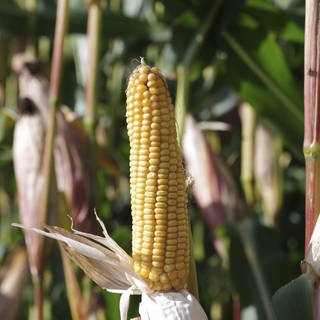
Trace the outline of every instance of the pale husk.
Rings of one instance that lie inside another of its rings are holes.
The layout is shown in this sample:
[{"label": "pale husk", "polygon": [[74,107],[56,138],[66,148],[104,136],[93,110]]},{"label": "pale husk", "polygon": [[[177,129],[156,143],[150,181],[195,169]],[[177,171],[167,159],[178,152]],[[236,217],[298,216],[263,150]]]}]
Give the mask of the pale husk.
[{"label": "pale husk", "polygon": [[45,226],[48,232],[36,228],[32,228],[17,224],[15,226],[58,240],[69,256],[73,260],[78,264],[89,277],[101,287],[111,292],[121,293],[120,308],[121,320],[127,319],[127,315],[130,295],[135,294],[143,295],[139,310],[142,320],[155,319],[186,320],[196,319],[203,320],[207,318],[199,303],[188,291],[184,290],[177,292],[152,292],[147,285],[133,270],[132,259],[108,234],[106,229],[101,220],[97,217],[98,221],[101,225],[104,237],[82,232],[75,230],[71,233],[61,228]]},{"label": "pale husk", "polygon": [[320,281],[320,217],[319,215],[309,243],[306,259],[306,271],[312,279],[313,283],[313,302],[314,310],[313,308],[314,319],[319,319],[320,315],[320,289],[319,285]]},{"label": "pale husk", "polygon": [[306,258],[306,262],[310,265],[312,266],[313,272],[315,272],[316,276],[320,279],[320,218],[318,218],[308,247],[308,252]]},{"label": "pale husk", "polygon": [[[89,212],[93,209],[94,191],[94,186],[92,178],[92,174],[89,138],[81,123],[74,113],[64,105],[58,109],[56,117],[57,127],[55,139],[54,152],[56,182],[59,192],[65,196],[68,204],[68,209],[73,219],[75,225],[79,230],[92,231],[93,227],[93,222],[89,216]],[[19,73],[19,83],[20,97],[30,99],[37,108],[38,118],[42,120],[42,125],[46,128],[49,122],[50,109],[49,104],[49,84],[48,80],[42,72],[39,64],[34,62],[26,62],[21,69]],[[35,135],[34,139],[38,139]],[[38,227],[38,225],[33,226]]]},{"label": "pale husk", "polygon": [[[42,162],[45,134],[45,128],[40,114],[37,112],[35,113],[22,115],[16,123],[14,134],[13,151],[13,157],[15,176],[17,184],[19,205],[19,214],[20,220],[25,226],[42,228],[44,222],[40,218],[38,214],[39,210],[41,194],[44,184],[44,177],[42,174]],[[34,278],[38,278],[41,273],[43,266],[43,239],[33,232],[26,231],[25,236],[29,258],[31,273]]]},{"label": "pale husk", "polygon": [[156,292],[152,294],[142,294],[142,299],[139,310],[142,320],[179,320],[177,319],[186,320],[192,319],[203,320],[207,319],[207,317],[200,305],[198,301],[186,290],[181,290],[178,292]]}]

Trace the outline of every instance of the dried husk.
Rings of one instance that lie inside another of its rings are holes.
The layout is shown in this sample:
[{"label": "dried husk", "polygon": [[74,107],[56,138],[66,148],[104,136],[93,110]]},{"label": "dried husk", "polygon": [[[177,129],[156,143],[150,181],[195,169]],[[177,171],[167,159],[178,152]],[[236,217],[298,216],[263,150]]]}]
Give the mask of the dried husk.
[{"label": "dried husk", "polygon": [[239,202],[234,182],[222,160],[215,154],[206,137],[198,124],[191,115],[188,115],[185,124],[185,132],[183,140],[183,152],[185,160],[187,173],[191,176],[192,182],[192,190],[197,203],[200,208],[204,219],[212,235],[214,245],[217,251],[221,256],[225,255],[222,243],[214,237],[214,232],[217,226],[224,224],[233,222],[239,218]]},{"label": "dried husk", "polygon": [[241,122],[241,182],[244,195],[246,202],[249,207],[253,207],[255,203],[254,184],[254,140],[257,118],[256,113],[252,106],[247,103],[242,103],[239,107],[239,114]]},{"label": "dried husk", "polygon": [[[46,226],[47,232],[34,228],[26,228],[25,226],[14,224],[14,225],[49,237],[58,240],[70,258],[78,264],[88,276],[101,287],[109,291],[122,294],[120,302],[120,310],[121,320],[126,320],[129,304],[130,295],[135,294],[142,294],[142,299],[139,310],[142,320],[147,320],[151,319],[166,320],[170,314],[170,319],[175,320],[191,320],[193,319],[206,320],[207,318],[198,301],[189,293],[185,290],[166,292],[152,292],[148,286],[133,270],[132,258],[109,236],[101,220],[97,217],[103,231],[104,237],[78,231],[73,229],[73,233],[57,227],[50,227]],[[155,314],[156,309],[158,311],[156,316]]]},{"label": "dried husk", "polygon": [[[26,226],[42,228],[45,223],[39,215],[40,209],[41,198],[44,185],[43,164],[43,155],[45,136],[46,132],[44,122],[36,105],[28,98],[22,98],[20,101],[20,116],[16,123],[14,132],[13,149],[13,155],[14,169],[17,186],[20,221]],[[26,230],[25,237],[31,272],[34,279],[38,279],[42,273],[43,267],[43,254],[44,256],[43,245],[44,239],[38,235]],[[51,200],[52,203],[50,216],[53,216],[55,211],[55,204]]]},{"label": "dried husk", "polygon": [[[89,139],[85,130],[80,122],[72,111],[66,107],[61,107],[57,112],[57,126],[54,153],[55,163],[55,171],[58,191],[65,195],[68,205],[68,209],[73,219],[75,226],[81,230],[92,231],[93,219],[89,215],[93,208],[94,194],[94,187],[92,177],[92,169],[90,163],[90,148]],[[41,71],[41,67],[38,63],[28,62],[23,67],[19,74],[19,83],[20,95],[25,98],[30,98],[37,107],[46,128],[49,120],[49,111],[48,98],[49,84],[47,79]]]},{"label": "dried husk", "polygon": [[314,319],[319,319],[320,315],[320,310],[319,306],[320,300],[320,289],[319,285],[320,281],[320,218],[318,217],[316,224],[314,229],[307,249],[306,258],[304,262],[305,264],[305,272],[309,275],[313,282],[313,304],[314,310],[313,308]]},{"label": "dried husk", "polygon": [[210,230],[214,230],[217,225],[235,220],[238,204],[238,198],[235,186],[233,180],[223,162],[214,152],[198,123],[189,114],[186,119],[185,132],[183,143],[183,149],[187,172],[191,177],[193,181],[192,188],[195,197],[204,214],[204,218],[209,226]]},{"label": "dried husk", "polygon": [[[50,111],[48,101],[49,84],[47,78],[43,75],[39,63],[28,62],[24,64],[19,73],[19,85],[21,100],[26,103],[19,105],[25,110],[17,122],[14,147],[14,158],[19,197],[20,217],[21,223],[27,226],[42,228],[45,223],[54,224],[58,217],[58,210],[64,213],[59,218],[59,222],[63,224],[68,220],[66,213],[71,215],[77,228],[87,231],[93,230],[93,219],[88,215],[93,206],[93,186],[90,165],[90,156],[89,139],[81,124],[72,112],[65,107],[61,107],[57,112],[57,124],[54,149],[54,172],[52,182],[48,216],[46,220],[39,215],[45,180],[43,174],[43,157],[46,129],[49,124]],[[72,314],[75,319],[86,319],[87,307],[83,302],[80,288],[69,260],[65,257],[65,253],[62,253],[68,293],[74,295],[69,299]],[[33,232],[26,230],[26,242],[29,254],[30,266],[34,280],[40,279],[43,268],[43,245],[44,238]],[[74,307],[76,303],[81,303],[81,308]],[[32,108],[32,112],[28,112],[28,107]],[[33,141],[26,141],[27,138]]]},{"label": "dried husk", "polygon": [[254,156],[254,175],[257,198],[260,199],[263,212],[263,219],[265,224],[269,226],[273,226],[276,224],[277,216],[282,204],[282,196],[283,192],[282,187],[282,172],[280,164],[281,144],[280,140],[267,128],[265,124],[260,121],[257,125],[255,131]]}]

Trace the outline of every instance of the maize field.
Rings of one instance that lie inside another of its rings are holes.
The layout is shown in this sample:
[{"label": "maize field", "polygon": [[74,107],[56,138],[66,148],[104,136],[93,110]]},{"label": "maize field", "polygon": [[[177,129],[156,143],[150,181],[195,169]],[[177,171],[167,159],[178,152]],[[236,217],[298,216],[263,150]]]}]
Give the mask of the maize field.
[{"label": "maize field", "polygon": [[319,2],[295,0],[213,0],[186,1],[148,0],[8,0],[0,2],[0,319],[13,320],[97,319],[186,320],[190,319],[231,320],[320,319],[319,291],[320,276],[319,243],[320,181],[319,52]]}]

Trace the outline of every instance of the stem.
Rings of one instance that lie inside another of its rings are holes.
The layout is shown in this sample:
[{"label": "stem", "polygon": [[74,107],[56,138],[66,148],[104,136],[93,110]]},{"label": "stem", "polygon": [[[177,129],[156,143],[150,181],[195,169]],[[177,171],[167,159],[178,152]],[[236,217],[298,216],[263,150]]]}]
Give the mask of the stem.
[{"label": "stem", "polygon": [[[63,54],[63,43],[67,28],[68,10],[68,0],[59,0],[58,3],[56,24],[54,42],[53,56],[52,60],[51,75],[49,92],[50,116],[48,123],[48,128],[46,136],[43,165],[43,175],[45,180],[44,182],[43,193],[41,199],[39,219],[42,224],[45,224],[49,210],[50,201],[51,186],[54,180],[53,154],[55,137],[56,121],[57,100],[61,75],[62,60]],[[41,320],[43,315],[42,312],[42,303],[43,299],[42,294],[42,279],[40,274],[38,281],[34,281],[35,289],[35,304],[41,303],[41,310],[39,305],[36,319]],[[45,245],[42,241],[42,247]]]},{"label": "stem", "polygon": [[[26,0],[25,2],[25,6],[29,13],[30,18],[28,20],[28,29],[34,31],[36,28],[37,19],[36,18],[37,0]],[[27,47],[27,51],[32,59],[36,59],[38,52],[37,38],[35,36],[31,35],[28,41]]]},{"label": "stem", "polygon": [[53,178],[53,156],[56,122],[56,116],[57,106],[62,65],[64,37],[66,33],[68,16],[68,9],[69,5],[68,0],[59,0],[58,3],[56,24],[54,41],[54,45],[52,62],[50,84],[49,93],[50,115],[46,137],[46,142],[44,156],[44,175],[46,178],[44,185],[44,190],[42,198],[41,215],[41,221],[45,222],[46,220],[49,207],[50,188]]},{"label": "stem", "polygon": [[242,224],[238,224],[238,231],[243,244],[245,254],[250,266],[253,273],[259,294],[262,304],[264,311],[266,320],[276,320],[273,310],[271,302],[263,275],[261,268],[259,264],[255,248],[254,248],[252,239],[248,233],[247,228]]},{"label": "stem", "polygon": [[254,139],[256,123],[256,114],[252,107],[249,104],[243,103],[240,108],[241,127],[242,132],[241,147],[241,183],[243,188],[246,201],[248,205],[252,207],[254,203],[254,191],[253,180],[254,158]]},{"label": "stem", "polygon": [[122,101],[121,102],[122,90],[122,81],[124,77],[125,69],[122,63],[116,62],[118,63],[113,64],[112,69],[112,73],[109,77],[107,85],[107,92],[112,92],[112,95],[110,97],[110,106],[112,106],[110,109],[111,116],[110,114],[111,120],[110,127],[108,137],[108,144],[111,150],[112,149],[118,146],[117,145],[118,125],[117,125],[119,117],[121,117],[118,112],[122,109],[116,107],[121,105]]},{"label": "stem", "polygon": [[182,139],[184,130],[184,126],[186,114],[190,83],[188,78],[189,70],[185,66],[181,65],[179,65],[177,71],[177,81],[176,104],[175,109],[177,124],[178,136],[179,140],[179,144],[181,144]]},{"label": "stem", "polygon": [[177,71],[177,82],[176,105],[175,104],[176,112],[176,117],[178,125],[178,135],[180,142],[183,135],[185,118],[188,106],[187,103],[189,95],[189,88],[190,84],[189,77],[189,69],[192,62],[196,54],[203,42],[213,21],[217,14],[221,4],[222,4],[222,0],[218,0],[213,2],[208,15],[201,26],[196,33],[189,44],[183,59],[182,63],[178,66]]},{"label": "stem", "polygon": [[[84,320],[88,318],[88,309],[83,297],[75,269],[73,268],[71,259],[67,255],[65,250],[59,242],[59,247],[62,260],[65,281],[69,306],[72,317],[72,320]],[[63,212],[67,212],[69,209],[67,204],[63,201]],[[60,221],[60,225],[65,228],[66,226],[66,221]],[[67,222],[70,223],[70,221]]]},{"label": "stem", "polygon": [[68,21],[69,9],[69,0],[58,0],[57,14],[55,30],[54,41],[53,55],[52,60],[51,73],[49,95],[49,102],[52,107],[56,107],[58,98],[62,67],[63,55],[64,39],[67,32]]},{"label": "stem", "polygon": [[233,316],[232,320],[241,320],[241,309],[240,300],[238,295],[234,293],[232,296],[232,300],[233,312],[232,311]]},{"label": "stem", "polygon": [[223,31],[222,34],[223,37],[229,45],[235,52],[239,57],[251,70],[266,86],[283,104],[286,108],[288,112],[292,113],[300,124],[302,118],[299,110],[299,106],[295,105],[281,90],[272,80],[260,67],[247,53],[236,40],[227,31]]},{"label": "stem", "polygon": [[319,10],[319,1],[306,1],[305,37],[305,64],[304,69],[305,81],[304,90],[305,94],[304,105],[304,121],[305,126],[304,135],[304,152],[306,163],[306,204],[305,215],[306,219],[305,228],[305,255],[307,255],[308,247],[310,240],[320,209],[320,201],[319,197],[320,187],[320,116],[319,108],[320,90],[319,74],[320,70],[320,56],[319,21],[320,17]]},{"label": "stem", "polygon": [[33,279],[33,283],[34,299],[34,306],[33,315],[36,320],[42,320],[43,318],[43,291],[42,280],[40,276],[39,278],[35,279]]},{"label": "stem", "polygon": [[190,43],[184,56],[182,64],[188,69],[193,60],[197,52],[204,41],[210,27],[217,14],[221,4],[222,4],[222,0],[217,0],[215,1],[214,1],[206,18],[203,23],[194,36]]},{"label": "stem", "polygon": [[0,31],[0,108],[4,106],[6,104],[5,103],[6,81],[8,68],[8,62],[7,64],[8,54],[8,40],[6,36],[2,33]]},{"label": "stem", "polygon": [[59,245],[61,255],[64,269],[65,279],[67,286],[67,291],[68,299],[71,311],[72,319],[75,320],[83,320],[87,318],[86,310],[86,306],[83,302],[83,298],[81,294],[81,290],[77,279],[76,274],[71,264],[71,260],[69,258],[61,245]]},{"label": "stem", "polygon": [[88,131],[90,136],[92,137],[95,123],[95,118],[96,108],[98,97],[98,92],[97,88],[98,82],[99,60],[100,52],[100,37],[101,31],[102,13],[101,6],[98,1],[93,1],[89,6],[87,33],[88,35],[89,59],[88,74],[88,80],[86,90],[86,107],[84,120]]},{"label": "stem", "polygon": [[305,215],[305,255],[307,256],[308,251],[308,247],[314,227],[318,217],[320,208],[320,199],[319,195],[320,187],[320,156],[319,151],[315,152],[314,150],[320,148],[320,144],[315,144],[306,150],[304,151],[306,159],[306,192]]}]

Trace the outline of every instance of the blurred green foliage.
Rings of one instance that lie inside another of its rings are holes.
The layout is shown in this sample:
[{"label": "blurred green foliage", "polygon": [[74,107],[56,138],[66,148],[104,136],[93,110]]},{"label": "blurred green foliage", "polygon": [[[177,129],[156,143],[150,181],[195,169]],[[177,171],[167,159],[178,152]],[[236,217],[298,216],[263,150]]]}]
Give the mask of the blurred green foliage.
[{"label": "blurred green foliage", "polygon": [[[250,220],[246,228],[257,254],[269,295],[299,274],[299,263],[303,256],[304,244],[304,166],[302,152],[303,127],[303,55],[304,1],[297,0],[193,1],[109,0],[107,7],[103,10],[97,117],[97,140],[104,152],[96,168],[97,197],[95,206],[113,238],[129,253],[131,244],[131,225],[128,180],[128,161],[129,149],[125,123],[125,102],[124,95],[127,76],[142,56],[149,65],[157,65],[168,79],[171,91],[175,99],[177,68],[183,59],[193,37],[205,19],[211,5],[217,5],[217,13],[202,44],[191,63],[188,76],[190,87],[187,111],[200,121],[222,121],[231,125],[231,131],[213,134],[220,147],[219,152],[228,166],[243,200],[240,178],[240,159],[241,139],[238,107],[241,102],[248,102],[276,135],[281,137],[283,147],[284,199],[275,227],[262,226],[259,209],[245,207]],[[232,319],[231,309],[238,300],[242,308],[252,305],[257,307],[258,319],[265,319],[254,277],[235,221],[229,226],[222,226],[220,231],[228,252],[227,264],[219,258],[212,244],[213,230],[207,230],[199,209],[191,194],[190,211],[192,225],[196,231],[194,235],[200,293],[200,299],[205,310],[212,319]],[[11,227],[10,223],[18,221],[16,194],[11,151],[14,125],[17,88],[14,72],[9,69],[5,75],[6,99],[0,114],[0,265],[4,263],[11,251],[23,241],[21,232]],[[55,1],[36,0],[36,9],[32,12],[24,7],[24,1],[7,0],[0,3],[0,40],[11,48],[2,68],[10,65],[13,43],[22,39],[36,39],[45,70],[49,70],[55,19]],[[84,112],[84,91],[86,80],[85,66],[87,9],[82,0],[71,0],[69,34],[66,39],[66,50],[60,100],[82,117]],[[64,283],[63,272],[57,246],[53,244],[52,253],[48,259],[47,293],[48,313],[46,319],[69,319],[70,315]],[[101,290],[106,317],[110,319],[119,319],[118,296]],[[30,282],[23,293],[19,319],[26,319],[32,302],[32,292]],[[137,315],[136,300],[131,309],[133,315]],[[111,175],[113,166],[117,168]]]}]

